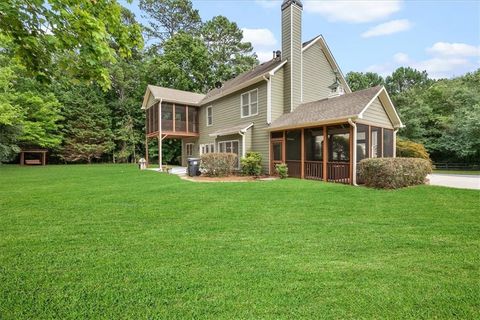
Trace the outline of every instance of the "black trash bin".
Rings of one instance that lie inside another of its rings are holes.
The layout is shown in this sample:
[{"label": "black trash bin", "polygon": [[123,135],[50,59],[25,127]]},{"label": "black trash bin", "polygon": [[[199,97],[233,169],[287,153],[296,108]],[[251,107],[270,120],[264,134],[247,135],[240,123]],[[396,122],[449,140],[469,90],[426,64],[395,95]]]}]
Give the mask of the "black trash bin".
[{"label": "black trash bin", "polygon": [[192,177],[201,175],[200,174],[200,158],[188,158],[187,161],[187,174]]}]

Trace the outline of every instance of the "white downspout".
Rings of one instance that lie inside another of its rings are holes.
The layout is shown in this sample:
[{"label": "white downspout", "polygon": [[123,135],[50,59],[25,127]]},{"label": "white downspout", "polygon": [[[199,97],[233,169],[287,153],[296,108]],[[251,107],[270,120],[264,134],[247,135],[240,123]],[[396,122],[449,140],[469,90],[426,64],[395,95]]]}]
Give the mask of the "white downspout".
[{"label": "white downspout", "polygon": [[163,172],[162,159],[162,120],[161,122],[162,116],[161,118],[162,110],[162,100],[164,99],[160,99],[159,104],[158,120],[159,132],[158,140],[159,158],[159,171]]},{"label": "white downspout", "polygon": [[353,143],[352,162],[352,185],[357,186],[358,186],[356,182],[357,166],[357,148],[356,144],[357,138],[357,127],[355,121],[354,123],[350,117],[347,122],[353,127],[353,135],[352,139]]},{"label": "white downspout", "polygon": [[396,147],[397,133],[399,129],[398,128],[394,130],[393,141],[393,157],[396,158]]},{"label": "white downspout", "polygon": [[245,157],[246,153],[246,147],[245,134],[247,133],[240,131],[239,134],[240,135],[242,136],[242,157]]}]

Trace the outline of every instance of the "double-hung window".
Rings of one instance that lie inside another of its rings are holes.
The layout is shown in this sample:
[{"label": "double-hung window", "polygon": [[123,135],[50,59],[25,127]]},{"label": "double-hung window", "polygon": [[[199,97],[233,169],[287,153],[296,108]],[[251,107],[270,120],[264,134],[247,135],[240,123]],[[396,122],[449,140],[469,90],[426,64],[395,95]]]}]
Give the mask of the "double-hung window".
[{"label": "double-hung window", "polygon": [[214,107],[210,106],[206,108],[206,122],[207,126],[212,126],[213,124],[213,108]]},{"label": "double-hung window", "polygon": [[194,145],[193,143],[186,143],[186,154],[187,156],[191,156],[193,155],[193,151]]},{"label": "double-hung window", "polygon": [[201,147],[201,154],[204,154],[211,153],[215,152],[215,145],[214,143],[210,143],[208,144],[202,144]]},{"label": "double-hung window", "polygon": [[241,118],[246,117],[253,116],[258,114],[258,88],[253,90],[245,93],[241,95]]}]

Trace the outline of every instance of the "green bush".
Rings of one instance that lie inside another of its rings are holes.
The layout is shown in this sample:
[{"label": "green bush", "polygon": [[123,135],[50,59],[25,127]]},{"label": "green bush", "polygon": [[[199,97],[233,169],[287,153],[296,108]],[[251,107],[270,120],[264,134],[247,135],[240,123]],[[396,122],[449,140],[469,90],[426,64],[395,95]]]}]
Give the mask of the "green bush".
[{"label": "green bush", "polygon": [[227,176],[231,175],[234,171],[236,166],[237,160],[237,155],[233,153],[208,153],[201,156],[201,163],[200,167],[204,174],[208,176],[217,177]]},{"label": "green bush", "polygon": [[283,163],[281,164],[276,164],[275,168],[277,173],[281,179],[284,179],[288,177],[288,168],[287,164]]},{"label": "green bush", "polygon": [[246,157],[242,158],[241,161],[242,170],[243,174],[248,175],[257,176],[261,174],[262,168],[261,164],[262,158],[260,154],[256,152],[247,152]]},{"label": "green bush", "polygon": [[369,158],[361,161],[359,165],[360,176],[366,186],[370,187],[388,189],[393,189],[416,185],[424,184],[427,174],[431,173],[432,169],[430,161],[418,158]]},{"label": "green bush", "polygon": [[419,158],[431,161],[428,153],[423,144],[414,142],[409,140],[397,139],[396,146],[396,154],[398,157],[413,158]]}]

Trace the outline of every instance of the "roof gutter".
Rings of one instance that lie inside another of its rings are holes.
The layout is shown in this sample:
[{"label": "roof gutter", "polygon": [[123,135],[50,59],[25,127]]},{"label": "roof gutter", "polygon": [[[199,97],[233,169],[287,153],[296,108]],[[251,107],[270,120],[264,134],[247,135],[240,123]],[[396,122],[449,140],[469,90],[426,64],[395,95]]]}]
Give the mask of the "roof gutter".
[{"label": "roof gutter", "polygon": [[303,123],[296,125],[273,127],[267,128],[267,131],[278,131],[292,129],[303,128],[319,126],[326,125],[343,123],[348,122],[349,119],[355,120],[359,117],[356,115],[352,115],[340,118],[330,119],[322,121],[311,122],[307,123]]},{"label": "roof gutter", "polygon": [[357,150],[356,146],[357,136],[357,127],[355,122],[350,118],[349,117],[348,122],[353,128],[353,135],[352,139],[353,143],[352,154],[353,152],[352,159],[352,185],[357,186],[358,186],[356,182],[357,168]]}]

